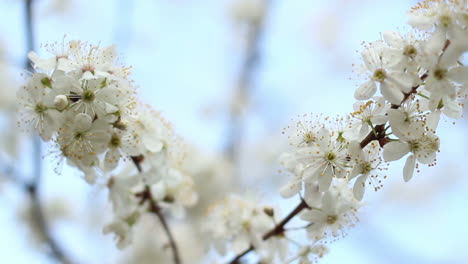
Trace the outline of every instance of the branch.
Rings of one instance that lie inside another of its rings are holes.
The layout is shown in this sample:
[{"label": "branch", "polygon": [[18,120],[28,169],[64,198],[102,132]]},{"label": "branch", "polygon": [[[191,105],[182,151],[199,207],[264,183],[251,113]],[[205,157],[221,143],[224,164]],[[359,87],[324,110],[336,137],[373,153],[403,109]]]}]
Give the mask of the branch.
[{"label": "branch", "polygon": [[[158,218],[162,226],[165,233],[169,240],[169,244],[173,254],[173,258],[174,264],[182,264],[177,244],[176,243],[174,237],[162,211],[161,208],[153,198],[149,186],[145,186],[145,188],[143,192],[136,194],[137,197],[140,197],[140,204],[142,204],[149,200],[150,212],[155,214]],[[138,156],[132,156],[131,158],[137,169],[141,174],[142,170],[141,163],[144,159],[143,154]]]},{"label": "branch", "polygon": [[[279,223],[271,230],[262,236],[262,238],[264,241],[274,236],[282,235],[285,231],[284,226],[293,218],[305,209],[310,208],[302,198],[300,204],[291,212]],[[385,144],[386,135],[385,130],[385,124],[380,125],[376,125],[374,128],[360,143],[361,149],[368,145],[371,141],[375,140],[379,140],[381,146]],[[411,91],[405,94],[403,99],[400,104],[391,106],[392,109],[398,109],[402,105],[410,98],[412,94],[416,93],[420,85],[415,85],[417,86],[412,87]],[[228,264],[238,264],[241,258],[256,249],[251,245],[249,248],[234,257]],[[442,53],[439,57],[439,60],[448,48],[450,44],[450,40],[446,40],[445,44],[443,48]],[[420,76],[421,81],[424,81],[428,76],[428,72],[427,72]]]},{"label": "branch", "polygon": [[[266,233],[262,236],[262,240],[265,241],[271,238],[271,237],[283,235],[285,230],[285,225],[297,215],[305,209],[309,208],[309,207],[305,201],[305,200],[301,199],[301,202],[280,222],[272,229]],[[247,254],[255,249],[252,245],[249,248],[239,254],[233,259],[228,263],[230,264],[238,264],[240,259]]]},{"label": "branch", "polygon": [[[27,193],[31,201],[32,208],[31,209],[33,218],[36,222],[40,231],[44,236],[44,241],[48,246],[50,250],[50,256],[60,262],[67,264],[72,263],[57,242],[52,236],[39,198],[39,189],[42,176],[41,140],[37,135],[33,140],[33,160],[34,176],[31,183],[21,181],[18,177],[13,175],[14,171],[12,168],[7,169],[9,178],[11,179]],[[32,6],[33,0],[25,0],[24,13],[26,42],[27,52],[34,50],[35,42],[34,44],[33,15],[33,10]],[[25,68],[32,71],[32,67],[27,56],[25,57]]]},{"label": "branch", "polygon": [[[374,130],[369,133],[360,144],[361,148],[363,148],[373,140],[378,140],[382,148],[387,141],[385,140],[386,136],[385,131],[385,124],[374,126]],[[401,107],[413,94],[417,93],[417,89],[419,88],[421,84],[412,87],[410,92],[404,94],[404,98],[400,104],[392,104],[391,107],[393,109],[397,109]],[[439,63],[451,43],[451,41],[447,39],[444,44],[442,51],[438,58]],[[419,77],[422,82],[429,76],[429,71],[427,71]]]},{"label": "branch", "polygon": [[[235,96],[243,96],[248,97],[249,91],[250,93],[253,87],[252,82],[254,75],[260,60],[260,44],[264,31],[264,21],[269,9],[269,2],[265,0],[263,18],[259,21],[247,21],[247,45],[244,57],[236,84],[236,92]],[[226,148],[226,152],[229,158],[234,161],[238,158],[240,145],[242,137],[243,124],[242,119],[238,111],[234,105],[231,105],[231,107],[228,120],[229,130],[228,140]]]},{"label": "branch", "polygon": [[179,255],[178,248],[173,235],[165,218],[158,204],[150,197],[150,208],[151,212],[156,214],[169,240],[169,243],[173,253],[173,259],[175,264],[181,264],[182,262]]},{"label": "branch", "polygon": [[64,252],[60,246],[51,234],[50,229],[45,216],[44,211],[40,202],[38,190],[40,185],[40,177],[36,177],[41,174],[36,174],[36,176],[32,182],[28,183],[20,178],[14,169],[10,166],[6,166],[6,164],[1,164],[4,171],[3,175],[17,186],[27,194],[31,202],[32,219],[36,222],[39,231],[43,236],[45,244],[47,245],[50,251],[49,256],[59,262],[65,264],[69,264],[73,263],[70,259]]},{"label": "branch", "polygon": [[43,233],[45,241],[50,249],[50,253],[51,257],[64,264],[70,264],[72,263],[68,257],[64,252],[61,247],[57,242],[52,236],[45,216],[43,212],[43,209],[39,199],[38,191],[39,187],[39,180],[36,178],[33,184],[28,185],[24,185],[24,189],[26,190],[29,195],[32,205],[32,214],[38,226],[40,231]]}]

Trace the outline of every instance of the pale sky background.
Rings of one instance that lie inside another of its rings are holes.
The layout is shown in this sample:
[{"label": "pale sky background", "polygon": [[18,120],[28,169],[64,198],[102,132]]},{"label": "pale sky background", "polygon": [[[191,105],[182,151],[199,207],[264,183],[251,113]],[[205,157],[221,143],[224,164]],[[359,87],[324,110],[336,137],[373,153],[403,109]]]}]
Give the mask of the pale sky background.
[{"label": "pale sky background", "polygon": [[[139,86],[140,96],[174,124],[178,132],[187,141],[209,152],[221,151],[226,141],[226,106],[232,93],[240,49],[238,36],[229,16],[230,1],[226,0],[99,0],[64,0],[56,2],[69,2],[69,7],[62,14],[50,9],[52,0],[37,0],[35,27],[37,44],[61,40],[65,33],[69,39],[78,39],[102,45],[116,44],[124,64],[133,66],[133,78]],[[261,62],[252,95],[252,107],[245,121],[247,131],[246,146],[259,145],[269,139],[287,139],[280,136],[289,119],[303,113],[345,114],[352,111],[354,89],[359,82],[352,73],[352,63],[360,63],[358,54],[363,40],[369,42],[380,38],[381,32],[388,30],[406,30],[406,11],[417,2],[406,0],[395,1],[381,0],[273,0],[262,45]],[[409,264],[468,264],[468,252],[466,248],[468,209],[467,121],[466,117],[454,126],[450,119],[440,125],[441,151],[435,168],[424,168],[408,183],[404,183],[402,177],[402,164],[393,164],[383,190],[374,194],[370,189],[365,196],[367,205],[359,216],[360,221],[347,237],[330,245],[330,254],[319,262],[323,264],[339,263],[356,264],[394,263]],[[0,187],[0,222],[0,263],[51,263],[47,258],[36,252],[28,241],[32,238],[25,227],[18,222],[16,210],[23,196],[12,190]],[[76,218],[91,222],[86,211],[93,199],[104,199],[99,187],[90,187],[72,171],[65,168],[62,175],[55,175],[46,159],[45,180],[42,192],[45,200],[59,196],[71,201],[74,206],[70,209]],[[90,231],[97,234],[82,233],[74,226],[59,223],[55,231],[58,240],[62,241],[66,250],[86,263],[108,263],[107,254],[114,251],[110,235],[103,237],[99,226]],[[0,40],[8,52],[7,60],[21,69],[25,54],[25,47],[22,0],[0,0]],[[281,200],[284,213],[296,204],[296,200]],[[14,75],[19,80],[20,69]],[[279,197],[274,192],[267,197]]]}]

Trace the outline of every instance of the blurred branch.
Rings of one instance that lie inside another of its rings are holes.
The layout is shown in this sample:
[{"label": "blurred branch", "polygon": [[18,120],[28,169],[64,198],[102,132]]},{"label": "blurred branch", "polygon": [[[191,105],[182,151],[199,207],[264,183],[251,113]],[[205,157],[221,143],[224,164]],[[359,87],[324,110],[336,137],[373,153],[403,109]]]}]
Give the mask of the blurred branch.
[{"label": "blurred branch", "polygon": [[[57,241],[52,237],[39,197],[39,192],[42,175],[42,160],[41,155],[42,151],[41,140],[38,135],[33,138],[33,178],[30,183],[20,180],[17,175],[15,176],[13,169],[7,169],[9,179],[14,179],[14,182],[20,186],[28,195],[31,201],[32,211],[33,218],[36,222],[40,231],[44,236],[44,241],[48,246],[50,250],[50,256],[60,262],[65,264],[72,263],[61,248]],[[35,48],[33,24],[33,0],[25,0],[24,13],[25,24],[26,42],[27,54]],[[25,62],[25,66],[27,70],[32,71],[33,69],[26,54]]]},{"label": "blurred branch", "polygon": [[[260,46],[264,31],[264,23],[270,7],[270,0],[264,0],[263,15],[260,19],[252,19],[245,21],[247,25],[246,40],[247,41],[245,50],[244,59],[241,63],[241,68],[236,83],[234,96],[234,100],[249,101],[249,95],[253,88],[253,81],[255,73],[259,64],[261,52],[260,51]],[[225,151],[229,160],[236,162],[239,156],[241,142],[244,128],[243,119],[241,113],[242,109],[239,108],[237,102],[231,102],[228,121],[229,133]]]},{"label": "blurred branch", "polygon": [[43,208],[40,202],[38,190],[40,185],[40,178],[35,177],[30,183],[23,179],[19,177],[19,173],[11,166],[4,164],[0,164],[3,170],[2,175],[13,183],[23,191],[29,197],[31,204],[31,211],[33,220],[37,226],[38,230],[43,236],[44,242],[50,249],[49,256],[57,261],[61,263],[68,264],[74,263],[67,257],[64,253],[57,241],[52,237]]}]

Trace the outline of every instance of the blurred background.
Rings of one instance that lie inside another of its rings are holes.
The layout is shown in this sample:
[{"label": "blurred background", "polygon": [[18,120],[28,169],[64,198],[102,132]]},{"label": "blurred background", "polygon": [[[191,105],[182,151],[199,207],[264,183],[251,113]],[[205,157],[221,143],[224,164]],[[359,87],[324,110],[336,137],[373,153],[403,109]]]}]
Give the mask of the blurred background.
[{"label": "blurred background", "polygon": [[[331,115],[351,113],[355,87],[360,81],[352,74],[353,64],[360,64],[359,52],[363,41],[370,42],[381,38],[381,33],[387,30],[408,31],[406,13],[418,1],[352,0],[267,0],[264,11],[259,11],[254,0],[33,0],[32,5],[35,49],[40,55],[49,56],[40,46],[49,42],[78,39],[103,47],[116,44],[122,64],[132,66],[133,78],[139,87],[139,97],[173,123],[178,133],[190,147],[202,153],[200,161],[192,161],[199,177],[214,177],[213,185],[233,182],[240,193],[254,196],[264,204],[274,204],[285,214],[298,203],[296,199],[286,200],[280,198],[277,189],[289,179],[279,172],[278,156],[287,146],[287,137],[281,134],[292,118],[308,113]],[[404,184],[402,177],[402,164],[395,164],[389,169],[383,189],[376,193],[368,191],[364,199],[366,204],[359,216],[360,221],[347,237],[330,245],[330,252],[319,263],[401,263],[448,264],[468,263],[466,247],[468,210],[468,161],[467,117],[454,123],[446,119],[439,128],[442,149],[435,168],[422,167],[411,182]],[[25,14],[25,0],[0,0],[0,159],[0,263],[56,263],[47,253],[44,235],[35,221],[31,202],[25,190],[11,179],[10,174],[27,181],[33,172],[31,136],[17,131],[15,117],[15,92],[24,80],[27,48]],[[102,226],[112,218],[104,183],[93,186],[87,185],[76,171],[63,164],[56,168],[57,158],[44,144],[41,155],[43,164],[39,197],[50,233],[65,252],[77,263],[157,263],[151,255],[159,241],[135,243],[134,247],[121,251],[116,249],[111,236],[102,234]],[[190,238],[179,237],[183,249],[189,248],[201,238],[196,231]],[[213,263],[200,255],[205,252],[204,248],[192,255],[185,263]],[[262,19],[253,34],[246,19]],[[176,237],[189,229],[175,221]],[[140,239],[136,236],[133,240],[155,240],[144,228]],[[159,231],[156,223],[147,222],[156,235]],[[203,200],[203,191],[210,192],[209,186],[198,186]]]}]

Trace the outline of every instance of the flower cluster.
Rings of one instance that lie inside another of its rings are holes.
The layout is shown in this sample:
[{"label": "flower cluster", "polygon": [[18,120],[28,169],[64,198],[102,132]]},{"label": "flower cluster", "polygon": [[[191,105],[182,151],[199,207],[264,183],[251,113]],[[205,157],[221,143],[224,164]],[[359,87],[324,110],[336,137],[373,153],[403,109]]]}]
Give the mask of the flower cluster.
[{"label": "flower cluster", "polygon": [[273,260],[284,260],[287,250],[287,242],[280,239],[275,239],[264,241],[262,237],[265,233],[275,225],[275,212],[273,208],[268,206],[260,206],[254,201],[240,197],[236,195],[230,195],[227,198],[210,208],[208,220],[206,223],[205,228],[213,239],[213,244],[216,250],[221,254],[226,254],[227,250],[227,245],[226,241],[230,241],[230,251],[240,254],[246,250],[251,246],[255,247],[261,259],[267,263],[272,263]]},{"label": "flower cluster", "polygon": [[[274,238],[287,237],[284,225],[296,214],[308,224],[304,227],[311,241],[318,248],[302,247],[292,260],[299,260],[303,263],[310,263],[309,252],[317,252],[319,246],[346,234],[346,230],[358,221],[357,214],[367,186],[379,190],[390,162],[396,161],[408,155],[403,170],[403,180],[409,181],[419,164],[434,165],[440,145],[437,129],[442,114],[451,118],[460,118],[462,114],[462,99],[467,98],[468,68],[463,63],[463,55],[468,49],[468,1],[432,0],[421,3],[409,12],[411,31],[405,35],[395,32],[384,32],[383,39],[365,45],[361,54],[364,63],[357,67],[357,73],[365,79],[357,88],[354,95],[357,100],[352,113],[346,116],[333,118],[317,115],[313,116],[305,115],[288,127],[282,134],[288,134],[291,149],[281,154],[280,159],[282,165],[292,177],[280,190],[280,194],[287,199],[299,193],[302,203],[281,223],[272,228]],[[251,239],[249,244],[256,249],[256,241]],[[320,250],[322,256],[327,250]]]},{"label": "flower cluster", "polygon": [[184,207],[193,205],[197,199],[192,180],[182,169],[184,153],[180,139],[176,136],[170,124],[148,106],[144,105],[135,98],[136,89],[129,77],[130,69],[116,64],[116,47],[102,48],[77,41],[45,45],[54,56],[44,59],[32,51],[29,55],[35,71],[30,75],[26,83],[18,92],[21,116],[19,123],[21,127],[36,129],[43,140],[53,142],[61,157],[65,157],[68,163],[82,171],[87,182],[93,183],[107,179],[110,199],[113,205],[116,220],[105,228],[105,232],[114,231],[118,237],[119,248],[128,245],[132,236],[128,233],[140,214],[146,211],[167,209],[177,216],[184,216]]}]

